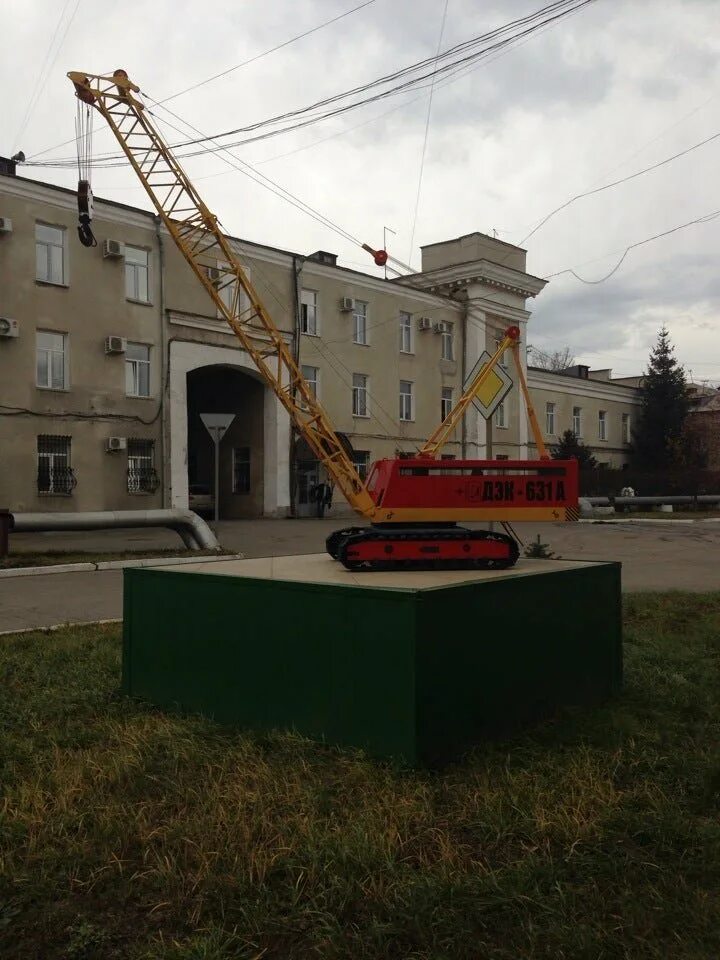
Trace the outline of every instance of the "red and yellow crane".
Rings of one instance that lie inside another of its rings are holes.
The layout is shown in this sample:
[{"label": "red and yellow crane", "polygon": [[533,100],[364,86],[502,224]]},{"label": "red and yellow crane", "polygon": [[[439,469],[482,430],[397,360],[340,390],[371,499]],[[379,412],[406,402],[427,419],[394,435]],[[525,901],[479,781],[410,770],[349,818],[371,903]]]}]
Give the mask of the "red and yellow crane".
[{"label": "red and yellow crane", "polygon": [[[368,521],[370,526],[345,528],[328,537],[328,552],[350,569],[465,567],[497,568],[512,566],[518,558],[518,544],[509,534],[459,527],[457,522],[577,519],[577,461],[549,461],[537,423],[519,357],[519,328],[510,326],[492,358],[480,369],[459,400],[415,458],[382,459],[371,465],[366,483],[358,474],[346,443],[342,442],[304,377],[282,333],[269,314],[225,233],[164,141],[140,99],[140,90],[121,69],[108,76],[69,72],[78,100],[102,113],[171,237],[264,379],[286,409],[294,425],[353,509]],[[540,461],[437,460],[442,448],[509,348],[512,352]],[[82,180],[79,191],[83,243],[90,246],[92,201],[89,185]]]}]

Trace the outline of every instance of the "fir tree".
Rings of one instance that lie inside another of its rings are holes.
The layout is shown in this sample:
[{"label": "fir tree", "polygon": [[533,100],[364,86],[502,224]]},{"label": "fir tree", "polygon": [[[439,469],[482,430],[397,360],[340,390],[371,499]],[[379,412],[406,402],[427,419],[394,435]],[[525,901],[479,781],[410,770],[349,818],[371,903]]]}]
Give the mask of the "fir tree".
[{"label": "fir tree", "polygon": [[689,408],[688,393],[684,370],[675,358],[674,351],[667,329],[663,327],[650,356],[648,368],[641,387],[641,410],[639,422],[633,436],[635,451],[638,460],[643,467],[654,469],[662,469],[674,466],[681,462],[684,445],[683,429]]},{"label": "fir tree", "polygon": [[597,462],[589,448],[585,446],[573,431],[568,429],[563,434],[559,443],[551,448],[552,458],[564,460],[575,458],[578,462],[579,469],[591,469],[597,466]]}]

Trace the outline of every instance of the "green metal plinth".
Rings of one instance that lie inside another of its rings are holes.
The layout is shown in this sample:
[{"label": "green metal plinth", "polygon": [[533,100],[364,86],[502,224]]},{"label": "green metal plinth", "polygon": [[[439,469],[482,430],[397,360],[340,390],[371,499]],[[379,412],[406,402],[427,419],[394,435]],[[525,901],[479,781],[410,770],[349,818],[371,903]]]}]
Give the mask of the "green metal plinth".
[{"label": "green metal plinth", "polygon": [[502,572],[350,573],[325,555],[214,562],[167,568],[125,569],[123,691],[163,707],[198,712],[251,730],[288,729],[331,743],[365,748],[375,756],[398,758],[412,764],[432,764],[455,757],[475,741],[563,705],[598,703],[620,688],[622,668],[620,564],[522,559],[514,569]]}]

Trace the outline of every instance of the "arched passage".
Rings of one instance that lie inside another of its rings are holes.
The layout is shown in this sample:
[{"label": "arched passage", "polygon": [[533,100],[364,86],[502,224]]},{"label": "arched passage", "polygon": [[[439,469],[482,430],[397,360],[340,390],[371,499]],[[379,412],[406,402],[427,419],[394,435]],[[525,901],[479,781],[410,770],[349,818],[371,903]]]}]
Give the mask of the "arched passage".
[{"label": "arched passage", "polygon": [[[188,508],[189,475],[207,476],[208,468],[212,469],[212,441],[206,430],[207,445],[199,431],[204,429],[199,413],[235,413],[235,421],[221,442],[221,518],[264,516],[286,516],[289,508],[289,458],[290,424],[288,415],[272,390],[264,385],[249,356],[241,349],[177,340],[169,344],[169,416],[170,502],[173,507]],[[249,474],[250,493],[233,493],[232,486],[246,486]],[[250,450],[250,463],[243,467],[240,460],[248,446]],[[233,456],[236,456],[238,483],[234,479]]]},{"label": "arched passage", "polygon": [[205,491],[214,497],[215,445],[201,418],[201,414],[212,413],[233,414],[234,418],[219,444],[219,515],[221,519],[236,519],[262,516],[264,507],[264,386],[250,375],[234,367],[214,365],[199,368],[187,373],[188,481],[190,491]]}]

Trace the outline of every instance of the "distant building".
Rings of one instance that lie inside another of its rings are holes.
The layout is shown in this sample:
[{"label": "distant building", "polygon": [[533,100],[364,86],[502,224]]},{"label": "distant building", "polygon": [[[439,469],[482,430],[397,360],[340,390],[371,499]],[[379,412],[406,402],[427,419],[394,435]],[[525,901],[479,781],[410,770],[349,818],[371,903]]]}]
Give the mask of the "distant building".
[{"label": "distant building", "polygon": [[[264,383],[156,217],[145,210],[96,199],[94,226],[99,246],[86,250],[77,240],[75,191],[16,176],[15,164],[0,157],[0,319],[0,406],[0,505],[18,511],[124,509],[192,505],[194,496],[211,492],[214,448],[199,415],[216,411],[236,416],[220,447],[220,514],[227,518],[311,513],[311,490],[323,478],[307,446],[294,435],[283,407]],[[337,430],[349,436],[361,474],[373,459],[416,451],[458,398],[482,351],[492,352],[509,324],[521,326],[524,364],[529,301],[541,292],[546,282],[526,272],[526,251],[478,233],[423,247],[421,273],[389,281],[337,265],[334,254],[324,251],[303,255],[237,239],[231,241]],[[529,383],[546,441],[551,444],[574,425],[601,462],[620,467],[627,458],[630,429],[638,402],[636,389],[602,371],[551,373],[529,368]],[[473,410],[445,448],[445,456],[527,458],[536,455],[518,392],[515,388],[489,424]]]},{"label": "distant building", "polygon": [[701,443],[707,453],[707,468],[716,470],[720,470],[720,389],[700,388],[692,388],[690,412],[686,425],[686,429],[690,430]]}]

